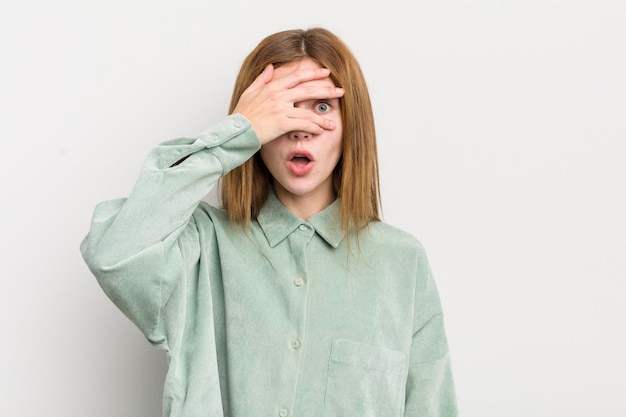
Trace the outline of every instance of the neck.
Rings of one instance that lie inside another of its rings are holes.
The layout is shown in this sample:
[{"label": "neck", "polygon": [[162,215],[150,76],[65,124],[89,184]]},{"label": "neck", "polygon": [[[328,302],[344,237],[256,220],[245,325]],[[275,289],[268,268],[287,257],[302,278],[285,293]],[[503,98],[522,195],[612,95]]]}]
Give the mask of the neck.
[{"label": "neck", "polygon": [[290,193],[278,185],[275,189],[276,196],[289,211],[300,218],[306,220],[318,213],[330,205],[336,198],[332,191],[326,192],[321,190],[313,193],[309,193],[305,195],[297,195]]}]

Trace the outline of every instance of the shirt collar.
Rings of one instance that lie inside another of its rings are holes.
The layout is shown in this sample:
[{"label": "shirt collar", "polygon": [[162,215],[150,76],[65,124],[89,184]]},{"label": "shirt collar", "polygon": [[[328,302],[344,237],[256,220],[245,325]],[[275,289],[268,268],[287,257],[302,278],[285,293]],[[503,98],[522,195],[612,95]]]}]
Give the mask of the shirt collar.
[{"label": "shirt collar", "polygon": [[327,207],[310,218],[306,221],[296,216],[292,213],[283,205],[271,190],[268,197],[257,218],[257,220],[263,231],[271,247],[275,246],[302,224],[307,224],[313,227],[316,233],[320,236],[330,245],[335,248],[337,247],[343,238],[343,234],[340,223],[340,201],[337,199]]}]

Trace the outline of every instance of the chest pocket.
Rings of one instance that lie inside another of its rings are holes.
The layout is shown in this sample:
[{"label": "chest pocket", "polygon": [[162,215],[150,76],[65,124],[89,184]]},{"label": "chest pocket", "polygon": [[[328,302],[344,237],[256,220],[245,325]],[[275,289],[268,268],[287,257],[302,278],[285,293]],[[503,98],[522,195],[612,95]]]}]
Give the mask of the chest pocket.
[{"label": "chest pocket", "polygon": [[406,353],[343,339],[334,339],[332,345],[324,405],[323,417],[401,417],[404,407],[406,376]]}]

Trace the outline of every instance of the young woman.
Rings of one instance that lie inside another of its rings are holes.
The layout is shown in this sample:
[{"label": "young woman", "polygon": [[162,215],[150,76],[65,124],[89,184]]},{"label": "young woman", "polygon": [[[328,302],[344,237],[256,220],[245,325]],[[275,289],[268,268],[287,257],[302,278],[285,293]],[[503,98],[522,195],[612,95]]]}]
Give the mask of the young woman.
[{"label": "young woman", "polygon": [[[233,92],[229,115],[197,137],[163,142],[149,156],[129,197],[97,205],[89,233],[81,244],[82,255],[107,295],[139,328],[154,346],[166,350],[169,366],[164,388],[164,415],[170,417],[226,416],[239,417],[262,416],[273,417],[456,416],[456,405],[440,302],[423,247],[414,237],[379,220],[379,187],[374,120],[364,77],[355,58],[342,41],[324,28],[278,32],[263,39],[244,61]],[[201,200],[220,181],[223,208],[212,207]]]}]

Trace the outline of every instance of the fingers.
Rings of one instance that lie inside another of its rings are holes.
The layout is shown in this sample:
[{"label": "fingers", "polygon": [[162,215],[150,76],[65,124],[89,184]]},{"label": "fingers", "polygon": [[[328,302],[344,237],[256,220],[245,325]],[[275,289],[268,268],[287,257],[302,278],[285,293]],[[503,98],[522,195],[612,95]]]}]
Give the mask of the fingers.
[{"label": "fingers", "polygon": [[285,88],[292,88],[296,86],[305,82],[327,78],[330,74],[330,70],[326,68],[321,68],[297,69],[291,72],[282,77],[275,80],[276,82],[281,84]]},{"label": "fingers", "polygon": [[274,68],[272,64],[268,64],[264,69],[261,74],[257,77],[247,89],[247,90],[252,91],[262,88],[272,80],[273,76]]},{"label": "fingers", "polygon": [[327,84],[321,85],[309,82],[304,82],[284,92],[284,100],[291,103],[303,102],[308,100],[327,99],[339,98],[344,95],[344,91],[342,88],[326,85]]},{"label": "fingers", "polygon": [[343,96],[343,90],[336,87],[327,79],[331,71],[325,68],[311,68],[309,69],[297,69],[279,78],[274,78],[271,82],[273,90],[278,94],[283,93],[285,101],[294,103],[311,99],[334,98]]},{"label": "fingers", "polygon": [[[284,76],[278,78],[274,78],[274,66],[269,63],[248,88],[247,90],[257,90],[271,84],[272,90],[277,91],[284,91],[298,87],[305,83],[326,78],[330,75],[330,70],[323,68],[300,69],[296,69]],[[309,86],[308,91],[313,93],[313,88]],[[321,97],[311,97],[314,98],[323,98]]]},{"label": "fingers", "polygon": [[331,130],[335,128],[335,122],[324,117],[309,108],[301,108],[295,104],[312,100],[340,98],[344,93],[343,89],[335,87],[334,83],[328,78],[330,71],[324,68],[316,68],[296,69],[287,72],[281,71],[277,78],[275,68],[270,63],[263,71],[243,93],[232,113],[240,113],[250,121],[262,144],[272,140],[289,131],[304,131],[314,134],[320,134],[325,130]]},{"label": "fingers", "polygon": [[268,83],[272,80],[274,71],[274,67],[272,64],[268,64],[258,78],[260,78],[264,84]]},{"label": "fingers", "polygon": [[257,114],[251,115],[249,119],[262,145],[273,140],[286,133],[292,131],[301,131],[316,135],[322,134],[326,130],[332,130],[336,128],[336,122],[330,119],[325,118],[308,110],[294,107],[289,107],[275,113],[270,117],[265,116],[259,118]]},{"label": "fingers", "polygon": [[288,131],[303,131],[314,134],[319,134],[326,130],[333,130],[336,126],[335,121],[324,117],[309,110],[297,108],[293,107],[286,116],[289,121]]}]

